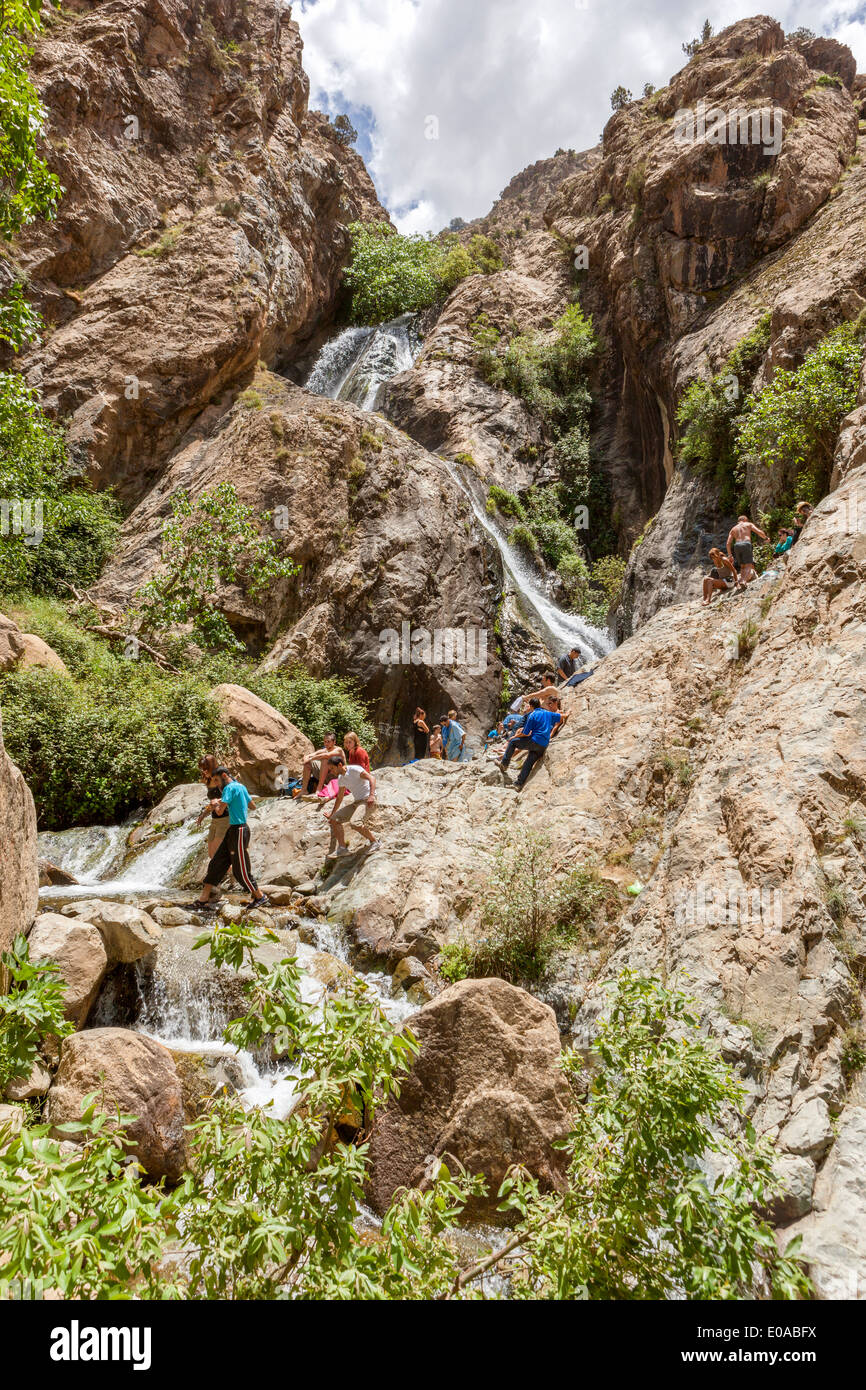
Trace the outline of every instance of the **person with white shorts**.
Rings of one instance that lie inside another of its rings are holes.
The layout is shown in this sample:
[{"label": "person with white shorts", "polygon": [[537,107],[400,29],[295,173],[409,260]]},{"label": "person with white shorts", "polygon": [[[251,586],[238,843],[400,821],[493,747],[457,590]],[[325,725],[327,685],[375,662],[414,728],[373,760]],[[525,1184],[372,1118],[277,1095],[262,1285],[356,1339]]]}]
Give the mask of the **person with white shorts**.
[{"label": "person with white shorts", "polygon": [[347,765],[343,754],[332,754],[328,760],[328,779],[337,778],[338,790],[331,812],[324,814],[330,825],[331,836],[328,857],[341,857],[350,853],[345,842],[345,826],[351,822],[353,828],[369,842],[370,849],[379,849],[379,843],[367,823],[375,806],[375,777],[358,764]]}]

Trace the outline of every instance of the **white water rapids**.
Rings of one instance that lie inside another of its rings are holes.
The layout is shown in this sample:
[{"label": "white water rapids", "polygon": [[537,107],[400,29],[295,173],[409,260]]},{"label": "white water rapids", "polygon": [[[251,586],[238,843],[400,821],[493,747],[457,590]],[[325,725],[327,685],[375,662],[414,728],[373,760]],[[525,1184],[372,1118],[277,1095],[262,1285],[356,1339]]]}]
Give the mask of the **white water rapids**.
[{"label": "white water rapids", "polygon": [[[155,955],[137,963],[118,983],[108,977],[90,1022],[98,1026],[126,1026],[152,1037],[171,1049],[202,1059],[212,1075],[230,1081],[246,1106],[268,1106],[278,1118],[289,1113],[296,1089],[290,1069],[252,1056],[223,1041],[223,1029],[237,1010],[238,991],[228,992],[231,974],[209,968],[206,949],[193,952],[192,945],[205,928],[192,925],[165,928]],[[185,907],[192,895],[180,888],[185,872],[208,834],[190,819],[155,840],[131,851],[125,846],[132,822],[119,826],[78,828],[39,834],[39,853],[80,880],[78,884],[40,889],[40,904],[48,912],[79,898],[120,899],[141,907],[158,897]],[[321,1001],[326,990],[315,974],[305,970],[321,952],[350,964],[349,939],[341,929],[312,917],[301,922],[306,942],[286,935],[294,920],[287,912],[279,931],[281,943],[268,948],[270,960],[296,954],[302,973],[301,996],[314,1006]],[[392,992],[392,978],[382,971],[358,972],[376,995],[388,1020],[397,1027],[417,1009],[400,989]]]},{"label": "white water rapids", "polygon": [[[413,314],[374,327],[354,327],[345,329],[322,347],[306,383],[307,390],[334,399],[351,401],[366,411],[374,411],[383,385],[393,376],[412,367],[420,347]],[[541,580],[487,513],[484,502],[477,494],[477,483],[455,463],[437,454],[453,483],[469,500],[476,522],[494,543],[500,555],[506,583],[534,632],[554,659],[576,646],[584,662],[591,662],[607,654],[614,646],[608,633],[596,628],[578,615],[561,609],[544,591]]]}]

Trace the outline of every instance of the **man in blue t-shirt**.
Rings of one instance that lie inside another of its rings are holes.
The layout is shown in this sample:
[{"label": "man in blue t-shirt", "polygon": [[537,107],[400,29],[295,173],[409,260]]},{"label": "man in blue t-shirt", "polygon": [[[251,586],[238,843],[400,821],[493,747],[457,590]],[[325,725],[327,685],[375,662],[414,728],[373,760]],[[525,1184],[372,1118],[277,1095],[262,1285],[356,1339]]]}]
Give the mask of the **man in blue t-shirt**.
[{"label": "man in blue t-shirt", "polygon": [[529,700],[530,712],[523,724],[521,733],[509,740],[503,757],[499,765],[502,770],[506,770],[515,751],[519,749],[525,749],[527,755],[518,777],[516,785],[518,790],[523,787],[537,761],[544,755],[549,744],[553,728],[560,723],[562,716],[558,711],[542,709],[538,699],[533,697]]},{"label": "man in blue t-shirt", "polygon": [[213,775],[221,790],[221,799],[212,801],[212,809],[221,806],[228,811],[229,826],[225,836],[212,857],[205,878],[201,897],[193,906],[204,908],[217,905],[212,896],[230,868],[235,879],[250,891],[249,906],[266,906],[269,901],[259,888],[250,868],[248,852],[250,833],[247,817],[248,809],[255,804],[246,787],[235,779],[226,767],[218,767]]}]

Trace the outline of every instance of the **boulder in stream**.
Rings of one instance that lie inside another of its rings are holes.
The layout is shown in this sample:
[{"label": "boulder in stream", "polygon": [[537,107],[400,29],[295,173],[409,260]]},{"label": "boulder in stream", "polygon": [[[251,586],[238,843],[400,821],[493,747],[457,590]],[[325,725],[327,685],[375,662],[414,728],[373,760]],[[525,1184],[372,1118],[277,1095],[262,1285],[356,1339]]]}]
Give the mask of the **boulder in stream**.
[{"label": "boulder in stream", "polygon": [[83,919],[97,928],[103,940],[111,964],[132,963],[150,954],[158,945],[161,935],[161,929],[149,914],[131,904],[93,899],[87,899],[69,904],[63,910],[64,916]]},{"label": "boulder in stream", "polygon": [[473,1205],[475,1210],[494,1211],[497,1191],[510,1165],[522,1164],[548,1187],[560,1185],[565,1167],[564,1155],[552,1146],[568,1134],[570,1091],[559,1066],[560,1038],[553,1011],[523,990],[498,979],[471,979],[452,985],[412,1017],[410,1029],[421,1044],[420,1055],[403,1083],[400,1096],[378,1113],[370,1143],[369,1199],[378,1211],[385,1211],[398,1188],[422,1185],[431,1158],[455,1159],[470,1172],[487,1176],[488,1195]]},{"label": "boulder in stream", "polygon": [[149,1037],[121,1028],[93,1028],[63,1040],[60,1064],[46,1102],[46,1118],[53,1127],[80,1119],[85,1098],[93,1092],[100,1092],[106,1113],[111,1117],[116,1111],[136,1117],[127,1129],[131,1153],[151,1179],[178,1180],[185,1166],[184,1108],[181,1085],[170,1050]]},{"label": "boulder in stream", "polygon": [[52,961],[57,965],[65,983],[65,1012],[67,1017],[79,1027],[83,1027],[108,967],[108,956],[100,932],[91,923],[48,912],[37,916],[29,937],[30,959],[34,961]]}]

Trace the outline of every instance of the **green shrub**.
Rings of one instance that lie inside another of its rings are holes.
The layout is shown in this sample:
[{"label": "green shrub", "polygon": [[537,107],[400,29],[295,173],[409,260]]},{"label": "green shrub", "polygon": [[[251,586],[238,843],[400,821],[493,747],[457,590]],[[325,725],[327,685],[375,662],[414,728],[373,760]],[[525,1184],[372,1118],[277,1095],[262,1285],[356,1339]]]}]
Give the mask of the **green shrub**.
[{"label": "green shrub", "polygon": [[474,953],[471,943],[464,941],[447,943],[443,946],[439,958],[438,969],[441,977],[451,983],[470,977],[473,971],[474,959]]},{"label": "green shrub", "polygon": [[527,555],[533,557],[537,555],[538,545],[533,530],[524,523],[519,523],[509,531],[509,541],[513,546]]},{"label": "green shrub", "polygon": [[57,965],[50,961],[30,962],[27,938],[20,934],[15,939],[10,950],[0,955],[0,965],[5,970],[8,983],[6,993],[0,993],[0,1097],[10,1082],[28,1077],[38,1057],[40,1043],[48,1033],[60,1040],[76,1029],[64,1016],[66,987]]},{"label": "green shrub", "polygon": [[340,740],[350,729],[357,734],[363,746],[371,749],[376,741],[376,733],[365,704],[349,681],[338,677],[315,679],[299,668],[289,672],[248,676],[244,683],[254,693],[277,709],[303,732],[319,748],[325,733],[333,729]]},{"label": "green shrub", "polygon": [[523,521],[527,518],[524,507],[516,495],[498,485],[494,484],[488,489],[487,510],[492,511],[498,510],[501,514]]},{"label": "green shrub", "polygon": [[[67,480],[68,464],[64,434],[48,420],[40,408],[37,394],[15,373],[0,373],[0,498],[9,509],[0,529],[0,570],[5,591],[27,590],[42,594],[63,594],[68,583],[85,589],[96,580],[113,546],[120,525],[117,504],[105,493],[96,494]],[[21,525],[16,528],[16,503],[21,510]]]},{"label": "green shrub", "polygon": [[104,671],[83,682],[45,669],[29,668],[7,674],[0,682],[5,747],[29,783],[36,802],[42,828],[59,829],[72,825],[117,821],[138,806],[154,804],[176,783],[196,779],[198,759],[207,751],[227,751],[227,740],[217,706],[194,675],[170,676],[145,663],[113,659]]},{"label": "green shrub", "polygon": [[351,295],[349,318],[355,324],[377,324],[408,312],[416,312],[430,306],[447,295],[466,277],[479,273],[488,274],[500,269],[503,263],[499,249],[491,239],[480,235],[473,236],[466,247],[454,233],[437,239],[418,235],[405,236],[395,232],[385,222],[351,223],[352,250],[351,259],[344,275],[344,282]]},{"label": "green shrub", "polygon": [[449,953],[447,967],[474,976],[499,976],[513,982],[539,980],[545,976],[555,950],[577,939],[608,898],[611,891],[601,883],[593,867],[580,864],[567,875],[552,874],[550,862],[551,842],[547,835],[521,828],[497,851],[482,901],[479,940],[465,941]]},{"label": "green shrub", "polygon": [[738,447],[744,456],[749,454],[767,466],[780,468],[791,490],[797,482],[810,486],[816,501],[827,491],[841,421],[856,405],[863,354],[866,323],[859,321],[844,324],[826,335],[796,370],[777,368],[767,386],[749,395],[736,429]]}]

